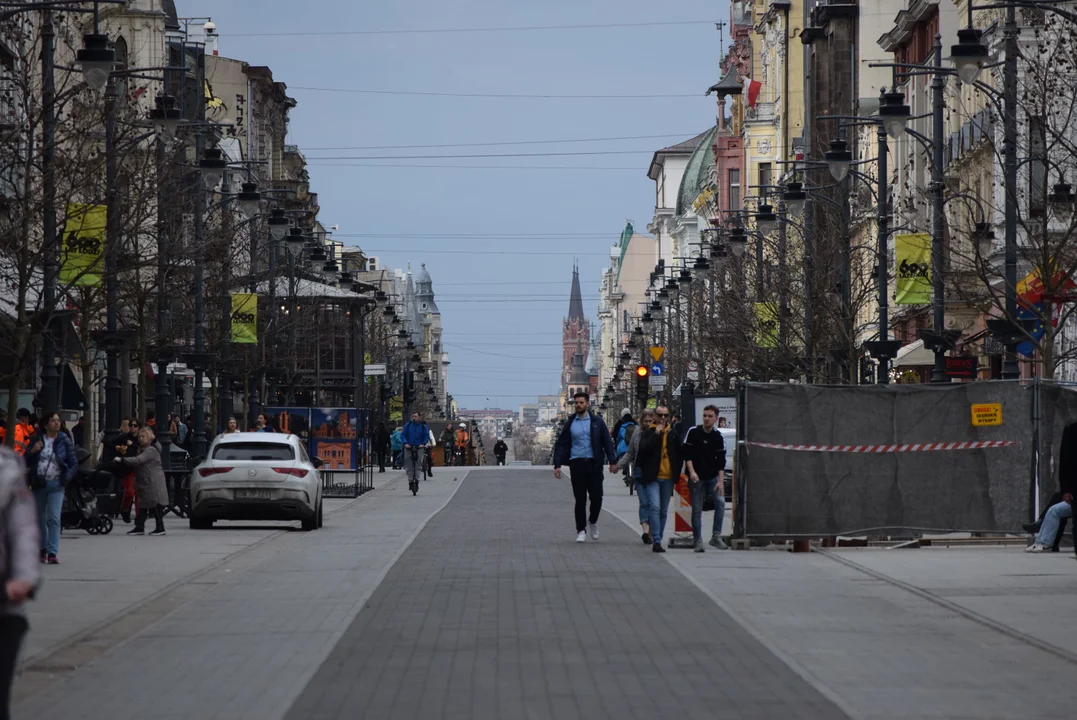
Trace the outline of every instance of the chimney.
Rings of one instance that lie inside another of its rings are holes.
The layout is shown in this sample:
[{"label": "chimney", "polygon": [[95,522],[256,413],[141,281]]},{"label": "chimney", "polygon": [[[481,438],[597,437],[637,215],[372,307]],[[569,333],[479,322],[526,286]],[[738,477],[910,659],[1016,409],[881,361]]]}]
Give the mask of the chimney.
[{"label": "chimney", "polygon": [[203,28],[205,33],[206,45],[206,49],[214,56],[218,56],[218,40],[219,38],[216,26],[212,21],[209,21],[204,24]]}]

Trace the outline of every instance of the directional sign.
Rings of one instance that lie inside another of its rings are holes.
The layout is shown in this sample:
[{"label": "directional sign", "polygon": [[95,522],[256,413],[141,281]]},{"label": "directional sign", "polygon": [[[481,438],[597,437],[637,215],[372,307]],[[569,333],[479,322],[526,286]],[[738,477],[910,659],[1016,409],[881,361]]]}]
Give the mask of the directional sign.
[{"label": "directional sign", "polygon": [[365,375],[369,377],[378,376],[383,376],[387,374],[387,369],[386,364],[382,363],[383,364],[371,364],[365,365]]},{"label": "directional sign", "polygon": [[660,362],[665,350],[664,346],[650,346],[650,353],[653,359],[656,363]]},{"label": "directional sign", "polygon": [[651,366],[651,375],[664,375],[664,367],[661,363],[657,362]]},{"label": "directional sign", "polygon": [[652,375],[649,378],[649,387],[655,389],[663,389],[667,386],[668,377],[663,375]]}]

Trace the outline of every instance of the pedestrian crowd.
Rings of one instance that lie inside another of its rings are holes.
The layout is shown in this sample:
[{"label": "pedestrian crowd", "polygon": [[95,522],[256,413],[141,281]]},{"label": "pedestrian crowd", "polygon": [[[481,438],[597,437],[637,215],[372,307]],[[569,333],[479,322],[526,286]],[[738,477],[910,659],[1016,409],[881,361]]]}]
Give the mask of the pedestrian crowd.
[{"label": "pedestrian crowd", "polygon": [[692,528],[695,552],[704,552],[703,531],[703,513],[713,508],[714,516],[709,544],[721,550],[727,547],[721,536],[725,509],[724,491],[726,455],[724,439],[718,428],[718,409],[710,404],[703,411],[702,423],[685,431],[667,407],[644,410],[637,424],[626,408],[611,432],[602,418],[591,411],[588,393],[578,392],[573,399],[575,411],[561,429],[554,446],[554,477],[561,479],[563,467],[567,466],[574,497],[574,516],[578,543],[599,539],[598,522],[602,506],[604,465],[608,465],[611,474],[623,472],[638,496],[641,539],[656,553],[663,553],[669,503],[678,481],[686,479],[692,503]]}]

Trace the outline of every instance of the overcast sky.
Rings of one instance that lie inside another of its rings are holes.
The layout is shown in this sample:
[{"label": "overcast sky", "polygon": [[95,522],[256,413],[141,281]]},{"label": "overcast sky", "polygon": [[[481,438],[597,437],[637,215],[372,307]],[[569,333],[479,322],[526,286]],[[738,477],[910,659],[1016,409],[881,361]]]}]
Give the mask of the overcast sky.
[{"label": "overcast sky", "polygon": [[[597,322],[598,277],[627,219],[643,232],[653,215],[654,185],[645,175],[653,151],[697,134],[714,123],[714,102],[702,93],[718,79],[719,37],[712,21],[728,19],[728,4],[691,0],[662,3],[639,0],[546,0],[542,2],[479,0],[382,0],[376,3],[347,0],[176,0],[181,17],[211,16],[219,28],[221,55],[269,66],[299,104],[291,113],[290,139],[306,153],[324,224],[341,226],[336,237],[397,269],[425,263],[432,275],[450,357],[450,390],[462,408],[509,408],[559,390],[561,319],[566,315],[573,259],[578,257],[586,311]],[[666,25],[512,31],[505,27],[675,23]],[[371,31],[467,29],[503,28],[495,32],[379,33]],[[419,155],[518,155],[514,157],[399,158]],[[521,143],[427,148],[383,146],[458,145],[466,143]],[[585,95],[589,98],[554,98],[549,95]]]}]

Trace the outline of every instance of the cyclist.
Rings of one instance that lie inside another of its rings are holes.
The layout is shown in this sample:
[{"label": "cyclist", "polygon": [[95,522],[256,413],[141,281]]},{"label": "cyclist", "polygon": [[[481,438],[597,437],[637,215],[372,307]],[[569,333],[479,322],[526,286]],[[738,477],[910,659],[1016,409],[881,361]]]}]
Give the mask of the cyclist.
[{"label": "cyclist", "polygon": [[416,411],[411,414],[411,419],[403,428],[401,433],[404,446],[404,468],[413,494],[417,492],[419,475],[424,472],[425,449],[430,439],[430,430],[423,420],[420,412]]},{"label": "cyclist", "polygon": [[469,436],[466,423],[460,423],[456,433],[455,448],[457,461],[457,465],[461,466],[466,465],[467,460],[469,440]]},{"label": "cyclist", "polygon": [[508,446],[501,437],[498,437],[494,448],[494,452],[498,466],[504,466],[506,463],[506,458],[508,450]]}]

